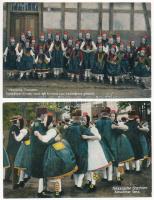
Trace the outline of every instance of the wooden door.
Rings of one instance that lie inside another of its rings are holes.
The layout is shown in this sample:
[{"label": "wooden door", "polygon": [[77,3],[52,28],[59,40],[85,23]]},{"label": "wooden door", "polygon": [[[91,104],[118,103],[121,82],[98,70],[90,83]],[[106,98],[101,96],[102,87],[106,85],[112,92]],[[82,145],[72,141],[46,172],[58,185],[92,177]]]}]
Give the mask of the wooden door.
[{"label": "wooden door", "polygon": [[24,33],[29,29],[33,30],[32,31],[32,33],[36,38],[37,40],[38,36],[39,28],[38,18],[38,14],[32,14],[18,13],[20,14],[16,13],[12,13],[14,14],[11,14],[10,36],[14,36],[17,41],[18,39],[19,41],[20,35],[23,31]]}]

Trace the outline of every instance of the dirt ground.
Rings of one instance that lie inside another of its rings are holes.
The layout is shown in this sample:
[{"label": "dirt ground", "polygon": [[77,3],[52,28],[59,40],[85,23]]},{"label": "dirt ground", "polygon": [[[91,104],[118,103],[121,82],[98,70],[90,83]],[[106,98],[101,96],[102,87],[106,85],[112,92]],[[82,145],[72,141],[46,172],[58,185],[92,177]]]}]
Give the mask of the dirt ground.
[{"label": "dirt ground", "polygon": [[122,83],[118,85],[112,85],[93,82],[81,82],[79,83],[75,82],[71,82],[67,80],[24,80],[20,81],[8,80],[4,80],[3,87],[4,85],[3,96],[6,98],[38,98],[36,97],[45,98],[94,98],[98,99],[99,98],[147,98],[151,96],[150,84],[149,81],[146,83],[147,87],[148,88],[144,89],[142,87],[134,85],[135,84],[126,83],[128,82],[122,84]]},{"label": "dirt ground", "polygon": [[[76,191],[74,188],[74,183],[72,179],[70,177],[63,179],[62,186],[64,193],[63,197],[67,197],[65,198],[71,197],[78,198],[85,197],[83,198],[90,197],[150,197],[151,195],[152,185],[151,187],[152,182],[151,177],[151,168],[147,168],[143,170],[143,172],[139,175],[133,174],[125,174],[123,178],[122,186],[109,186],[111,187],[104,185],[105,184],[101,182],[101,179],[97,181],[97,189],[95,193],[89,193]],[[37,179],[32,178],[29,181],[25,186],[25,188],[20,189],[16,190],[12,190],[11,185],[12,184],[4,184],[4,198],[37,198],[37,186],[38,184]],[[54,186],[49,184],[49,187],[52,191],[53,187]]]}]

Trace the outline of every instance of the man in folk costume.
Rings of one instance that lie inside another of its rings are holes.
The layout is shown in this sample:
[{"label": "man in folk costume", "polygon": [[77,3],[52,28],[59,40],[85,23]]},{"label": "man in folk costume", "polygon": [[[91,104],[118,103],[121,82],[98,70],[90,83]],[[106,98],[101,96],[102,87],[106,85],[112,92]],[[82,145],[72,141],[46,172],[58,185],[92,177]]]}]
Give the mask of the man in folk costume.
[{"label": "man in folk costume", "polygon": [[71,75],[71,71],[69,67],[70,65],[70,61],[73,51],[73,38],[71,37],[69,37],[67,46],[66,47],[65,49],[63,45],[63,53],[65,62],[64,63],[64,72],[68,75],[66,76],[70,79],[72,79]]},{"label": "man in folk costume", "polygon": [[4,57],[4,68],[8,69],[9,71],[7,75],[8,75],[9,79],[13,79],[15,74],[16,73],[12,71],[16,70],[16,61],[17,57],[15,48],[16,48],[15,40],[14,37],[11,37],[9,43],[9,44],[6,48],[3,55]]},{"label": "man in folk costume", "polygon": [[[125,133],[128,138],[130,142],[134,152],[134,156],[135,160],[132,164],[132,168],[135,170],[136,174],[139,174],[141,172],[140,163],[140,158],[141,160],[144,156],[143,155],[142,147],[140,141],[139,134],[139,130],[141,129],[138,125],[138,123],[135,118],[136,116],[136,111],[134,110],[128,112],[128,121],[124,124],[128,126],[128,131]],[[126,163],[126,172],[129,172],[130,168],[129,163]]]},{"label": "man in folk costume", "polygon": [[82,42],[81,47],[80,46],[81,51],[83,51],[84,58],[83,59],[83,63],[85,71],[84,78],[86,82],[88,80],[91,81],[91,69],[94,67],[95,63],[95,58],[94,60],[96,49],[97,51],[97,48],[93,40],[92,40],[90,32],[87,32],[85,37],[85,41]]},{"label": "man in folk costume", "polygon": [[70,58],[69,67],[68,71],[69,69],[69,73],[71,73],[71,81],[73,81],[76,76],[76,81],[79,82],[80,76],[80,71],[82,70],[83,58],[83,54],[81,50],[80,49],[80,43],[78,40],[75,44],[75,47],[72,52]]},{"label": "man in folk costume", "polygon": [[117,55],[117,47],[116,45],[112,45],[111,49],[110,47],[109,55],[107,56],[106,69],[106,74],[108,75],[110,82],[111,85],[113,82],[113,77],[114,79],[115,85],[117,85],[119,77],[121,74],[121,70],[119,62],[119,59]]},{"label": "man in folk costume", "polygon": [[37,131],[42,134],[40,135],[45,135],[46,133],[46,128],[44,124],[45,120],[47,116],[47,108],[41,107],[37,109],[36,116],[37,117],[35,121],[33,122],[32,126],[31,145],[32,158],[31,169],[31,176],[37,178],[38,180],[38,191],[37,196],[40,198],[46,198],[50,196],[46,194],[44,190],[44,182],[43,168],[43,164],[44,154],[48,146],[47,144],[41,142],[37,136],[35,134],[36,130]]},{"label": "man in folk costume", "polygon": [[88,129],[84,126],[81,125],[81,110],[78,110],[78,109],[72,112],[73,123],[72,121],[72,123],[66,130],[65,138],[69,143],[70,144],[75,155],[76,160],[78,168],[78,171],[74,174],[75,188],[80,191],[82,188],[83,180],[84,176],[88,169],[88,144],[86,140],[82,138],[82,135],[92,135],[92,134],[89,129]]},{"label": "man in folk costume", "polygon": [[[101,141],[104,147],[108,153],[108,156],[110,161],[114,161],[114,159],[112,149],[112,120],[110,118],[111,109],[109,107],[105,107],[102,111],[101,114],[101,118],[96,121],[96,127],[98,130],[101,136]],[[103,170],[103,177],[102,181],[108,184],[109,185],[113,185],[113,167],[111,164],[108,168]]]},{"label": "man in folk costume", "polygon": [[137,84],[139,84],[139,82],[143,84],[144,88],[145,87],[145,83],[146,77],[148,80],[151,73],[151,63],[149,58],[147,57],[145,48],[143,47],[140,51],[137,56],[135,65],[133,70],[133,74],[135,77]]},{"label": "man in folk costume", "polygon": [[51,63],[51,67],[53,70],[53,74],[55,78],[59,78],[63,71],[63,47],[62,42],[60,38],[60,33],[56,33],[55,38],[51,44],[50,49],[49,47],[49,52],[51,60],[50,65]]},{"label": "man in folk costume", "polygon": [[46,55],[48,54],[44,52],[42,48],[39,49],[39,53],[36,57],[35,62],[35,72],[36,72],[39,79],[46,79],[49,72],[49,67],[50,59],[49,55]]},{"label": "man in folk costume", "polygon": [[102,47],[105,47],[101,44],[99,44],[98,49],[95,55],[95,61],[96,59],[95,66],[92,71],[92,73],[93,73],[96,80],[98,82],[104,83],[104,78],[105,66],[107,55],[104,48]]},{"label": "man in folk costume", "polygon": [[10,163],[10,168],[7,169],[6,176],[6,181],[10,181],[9,180],[12,173],[12,185],[13,189],[16,189],[16,185],[18,180],[18,170],[14,168],[14,161],[17,153],[20,146],[20,142],[19,142],[15,140],[15,136],[18,136],[20,132],[20,120],[23,118],[20,116],[16,116],[12,117],[10,121],[12,122],[12,124],[9,131],[9,136],[7,148],[6,150],[8,154],[8,156]]}]

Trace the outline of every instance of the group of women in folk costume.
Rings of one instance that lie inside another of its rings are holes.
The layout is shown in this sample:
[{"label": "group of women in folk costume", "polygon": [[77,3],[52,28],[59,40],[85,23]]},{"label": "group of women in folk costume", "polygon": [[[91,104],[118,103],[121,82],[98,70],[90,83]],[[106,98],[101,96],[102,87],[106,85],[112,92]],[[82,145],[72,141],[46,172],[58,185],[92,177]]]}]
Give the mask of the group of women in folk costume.
[{"label": "group of women in folk costume", "polygon": [[[75,187],[76,191],[96,192],[96,182],[98,178],[97,173],[103,175],[102,182],[110,186],[116,184],[121,185],[124,171],[129,172],[131,170],[135,170],[136,174],[141,173],[142,162],[146,159],[150,162],[150,143],[148,143],[146,135],[148,134],[149,130],[147,123],[140,123],[139,118],[134,110],[128,113],[128,120],[124,119],[120,121],[117,120],[117,114],[108,107],[105,107],[101,112],[100,118],[94,123],[91,122],[87,113],[83,113],[78,109],[72,112],[72,117],[71,122],[68,114],[64,116],[64,125],[62,129],[54,123],[52,113],[48,112],[46,108],[37,108],[36,118],[29,129],[24,125],[22,116],[21,119],[18,134],[13,131],[11,133],[15,140],[20,144],[14,160],[14,168],[18,169],[20,173],[19,180],[14,189],[24,186],[26,181],[31,177],[34,177],[38,179],[38,193],[37,195],[39,198],[52,196],[59,197],[63,194],[62,185],[62,178],[73,175]],[[4,167],[9,167],[9,162],[6,151],[4,151]],[[54,192],[52,195],[49,189],[49,182],[54,183]],[[113,174],[114,170],[116,175],[116,182],[113,181]]]},{"label": "group of women in folk costume", "polygon": [[74,39],[65,31],[62,37],[60,33],[56,33],[54,37],[50,30],[45,38],[45,33],[41,33],[39,39],[38,43],[36,43],[35,39],[32,35],[31,30],[26,33],[21,34],[19,42],[16,43],[13,37],[10,38],[9,44],[6,48],[4,54],[4,66],[10,70],[8,74],[10,79],[34,78],[42,78],[44,79],[53,77],[58,78],[62,77],[78,81],[83,80],[88,81],[95,80],[98,82],[103,82],[107,79],[111,83],[117,84],[119,79],[123,81],[127,77],[131,76],[131,78],[135,79],[138,84],[142,79],[144,77],[149,77],[151,72],[151,53],[149,41],[147,36],[142,37],[140,45],[137,48],[135,40],[127,41],[126,46],[123,42],[119,33],[115,34],[115,33],[108,35],[104,32],[98,35],[96,41],[93,40],[89,31],[86,32],[84,37],[83,32],[79,32],[78,37]]}]

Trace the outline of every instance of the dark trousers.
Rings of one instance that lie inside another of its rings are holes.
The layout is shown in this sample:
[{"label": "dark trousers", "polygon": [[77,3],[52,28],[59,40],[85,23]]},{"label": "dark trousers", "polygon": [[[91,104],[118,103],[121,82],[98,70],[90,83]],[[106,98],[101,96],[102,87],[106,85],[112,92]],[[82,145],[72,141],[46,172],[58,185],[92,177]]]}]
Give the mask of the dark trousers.
[{"label": "dark trousers", "polygon": [[18,169],[15,169],[14,167],[15,155],[8,154],[9,159],[10,163],[10,167],[6,170],[6,174],[5,178],[6,180],[10,180],[11,174],[12,176],[12,186],[13,188],[16,183],[17,185],[18,179]]}]

